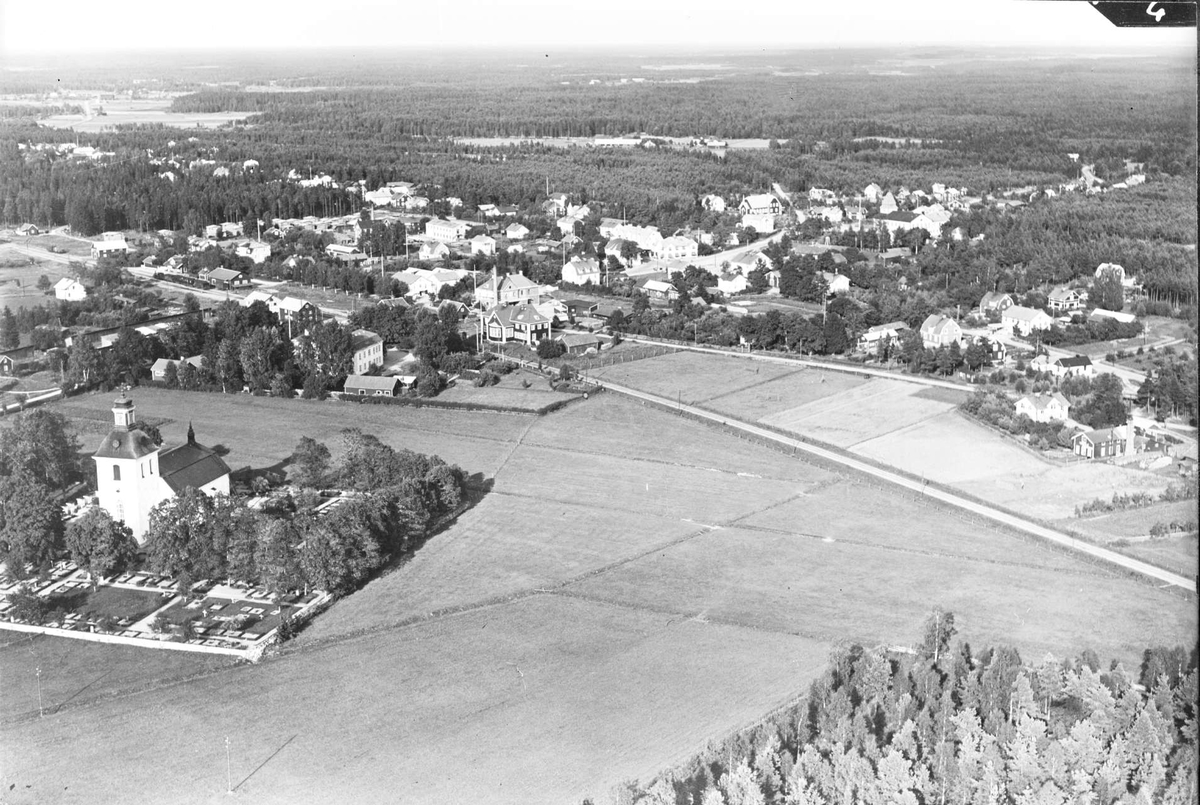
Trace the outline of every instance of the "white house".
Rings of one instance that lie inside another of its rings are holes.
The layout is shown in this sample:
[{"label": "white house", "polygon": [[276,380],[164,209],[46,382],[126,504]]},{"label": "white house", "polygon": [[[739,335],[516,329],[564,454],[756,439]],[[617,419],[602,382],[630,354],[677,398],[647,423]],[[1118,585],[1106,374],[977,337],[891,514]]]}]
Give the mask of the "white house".
[{"label": "white house", "polygon": [[415,297],[421,295],[436,296],[446,285],[456,285],[468,272],[456,269],[434,268],[436,269],[420,271],[420,275],[409,286],[409,295]]},{"label": "white house", "polygon": [[748,213],[741,216],[740,224],[742,228],[752,227],[758,233],[766,233],[775,231],[776,227],[776,218],[774,214],[764,213]]},{"label": "white house", "polygon": [[1089,316],[1089,319],[1111,319],[1122,323],[1129,324],[1136,321],[1136,315],[1117,311],[1112,311],[1100,308],[1095,308]]},{"label": "white house", "polygon": [[1051,290],[1048,296],[1048,307],[1054,312],[1068,312],[1081,309],[1085,304],[1087,297],[1087,293],[1078,289],[1069,288],[1065,286],[1060,286]]},{"label": "white house", "polygon": [[1041,393],[1034,395],[1025,395],[1016,402],[1015,407],[1016,414],[1026,416],[1035,422],[1044,423],[1067,420],[1069,414],[1070,402],[1061,394],[1055,391],[1052,395]]},{"label": "white house", "polygon": [[91,256],[97,259],[103,257],[113,257],[127,254],[130,250],[122,236],[121,238],[108,239],[92,243],[91,248]]},{"label": "white house", "polygon": [[709,194],[702,197],[701,202],[701,206],[707,210],[720,213],[725,212],[726,208],[726,202],[722,196],[715,194]]},{"label": "white house", "polygon": [[445,220],[441,219],[432,219],[425,224],[425,234],[429,237],[442,242],[451,242],[464,239],[470,227],[469,223],[465,221],[454,219]]},{"label": "white house", "polygon": [[896,321],[870,327],[860,336],[858,348],[865,352],[872,352],[878,349],[879,343],[891,344],[896,342],[899,338],[901,333],[909,329],[906,323],[900,321]]},{"label": "white house", "polygon": [[727,272],[722,272],[718,274],[717,283],[717,287],[720,292],[727,295],[731,295],[739,293],[749,288],[749,281],[746,275],[740,270],[732,270]]},{"label": "white house", "polygon": [[54,286],[55,298],[60,300],[75,301],[80,301],[86,298],[87,294],[86,288],[78,281],[72,278],[67,278],[63,277]]},{"label": "white house", "polygon": [[601,273],[598,261],[588,258],[575,258],[562,267],[562,282],[580,285],[591,283],[598,286],[601,281]]},{"label": "white house", "polygon": [[229,468],[215,452],[197,443],[190,425],[186,444],[161,450],[147,434],[135,427],[136,417],[133,401],[123,395],[113,405],[114,425],[92,457],[96,463],[97,497],[100,506],[114,518],[126,523],[139,543],[145,542],[150,510],[158,504],[190,487],[208,495],[229,494]]},{"label": "white house", "polygon": [[1049,369],[1056,377],[1081,376],[1092,378],[1095,372],[1094,366],[1090,358],[1085,355],[1075,355],[1057,359],[1050,364]]},{"label": "white house", "polygon": [[374,367],[381,367],[384,362],[384,347],[382,338],[377,334],[365,329],[357,329],[351,332],[353,364],[353,375],[365,375]]},{"label": "white house", "polygon": [[642,227],[629,224],[621,224],[613,229],[612,238],[632,241],[637,244],[639,249],[656,253],[661,249],[663,237],[656,227]]},{"label": "white house", "polygon": [[1009,294],[1001,292],[989,292],[984,294],[979,303],[979,309],[982,314],[986,314],[994,312],[1000,314],[1006,309],[1014,304],[1014,300]]},{"label": "white house", "polygon": [[505,236],[512,240],[524,240],[530,233],[530,229],[519,223],[511,223],[505,230]]},{"label": "white house", "polygon": [[438,240],[430,240],[422,243],[418,251],[418,259],[422,261],[433,261],[441,259],[450,255],[450,250],[445,242]]},{"label": "white house", "polygon": [[850,281],[848,277],[834,272],[823,272],[821,274],[827,285],[827,293],[831,295],[848,292],[850,288]]},{"label": "white house", "polygon": [[490,256],[495,254],[496,250],[496,240],[490,236],[485,234],[481,234],[474,237],[470,240],[471,251],[472,255],[479,254]]},{"label": "white house", "polygon": [[1016,305],[1005,308],[1001,315],[1001,323],[1024,336],[1028,336],[1032,332],[1050,329],[1053,324],[1053,320],[1045,311]]},{"label": "white house", "polygon": [[870,183],[863,191],[863,196],[865,200],[872,204],[878,202],[882,196],[882,188],[876,183]]},{"label": "white house", "polygon": [[246,257],[256,264],[264,263],[271,256],[271,246],[267,243],[255,240],[248,240],[243,243],[238,244],[235,249],[235,254],[240,257]]},{"label": "white house", "polygon": [[696,241],[683,236],[672,236],[662,240],[658,253],[659,257],[663,259],[689,259],[698,256],[698,245]]},{"label": "white house", "polygon": [[941,346],[948,346],[953,343],[959,343],[962,339],[962,329],[954,319],[938,314],[931,314],[922,324],[920,330],[924,346],[929,349],[935,349]]},{"label": "white house", "polygon": [[477,288],[475,294],[476,303],[481,307],[490,308],[499,305],[523,304],[528,303],[536,305],[540,297],[540,286],[522,274],[509,274],[502,276],[493,271],[493,276]]}]

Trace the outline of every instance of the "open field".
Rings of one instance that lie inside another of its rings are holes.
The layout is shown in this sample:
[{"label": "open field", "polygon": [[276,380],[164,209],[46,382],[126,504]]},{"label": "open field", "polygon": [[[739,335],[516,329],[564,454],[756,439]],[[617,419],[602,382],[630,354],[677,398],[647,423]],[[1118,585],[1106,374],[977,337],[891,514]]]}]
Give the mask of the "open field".
[{"label": "open field", "polygon": [[154,124],[178,128],[215,128],[228,123],[245,119],[250,113],[223,112],[211,113],[173,113],[169,111],[171,99],[130,99],[105,101],[102,105],[104,115],[62,114],[49,116],[40,120],[38,124],[56,128],[62,128],[91,133],[114,128],[121,125]]},{"label": "open field", "polygon": [[[468,380],[461,380],[438,395],[437,399],[449,402],[468,403],[516,408],[531,412],[538,411],[561,401],[580,398],[582,394],[554,391],[542,375],[521,370],[502,377],[496,386],[476,387]],[[521,380],[529,380],[530,388],[522,388]]]},{"label": "open field", "polygon": [[[1197,630],[1194,603],[1029,541],[978,525],[888,489],[883,490],[615,395],[601,394],[543,418],[403,408],[349,408],[340,404],[135,389],[139,413],[173,419],[164,434],[172,442],[193,419],[199,439],[230,445],[230,465],[268,466],[286,458],[301,434],[324,438],[337,453],[337,430],[355,424],[393,445],[434,452],[495,481],[472,509],[385,575],[336,605],[280,653],[258,665],[231,665],[181,685],[127,692],[187,671],[151,656],[145,677],[96,682],[50,719],[19,718],[0,735],[0,786],[14,803],[121,801],[211,802],[225,799],[224,739],[231,738],[236,795],[253,803],[387,799],[400,790],[412,801],[571,802],[603,797],[619,780],[650,775],[805,691],[836,641],[913,643],[933,605],[951,608],[970,643],[1011,642],[1029,657],[1093,647],[1100,656],[1133,663],[1147,644],[1188,642]],[[84,689],[111,655],[80,643],[55,672]],[[0,674],[25,681],[18,715],[31,713],[27,692],[40,658],[10,647],[0,651]],[[113,395],[94,395],[55,406],[96,420]]]},{"label": "open field", "polygon": [[0,246],[0,307],[8,306],[14,310],[25,307],[31,307],[41,304],[51,304],[55,301],[53,295],[45,293],[37,288],[36,284],[40,276],[46,275],[53,284],[64,277],[74,276],[67,264],[46,259],[28,256],[11,248]]},{"label": "open field", "polygon": [[706,408],[745,420],[755,422],[786,407],[795,407],[843,393],[868,383],[869,379],[851,374],[805,367],[772,380],[727,394],[710,398],[702,404]]},{"label": "open field", "polygon": [[1176,535],[1135,542],[1121,546],[1109,546],[1123,553],[1182,574],[1196,575],[1200,566],[1200,552],[1198,548],[1197,534],[1193,533],[1185,535]]},{"label": "open field", "polygon": [[686,351],[681,351],[657,357],[609,367],[594,372],[596,377],[634,388],[651,391],[673,398],[680,395],[683,402],[698,403],[796,372],[796,368],[775,364],[762,364],[735,357],[716,356]]},{"label": "open field", "polygon": [[921,387],[904,381],[873,378],[841,393],[793,407],[784,402],[777,412],[760,418],[761,423],[787,430],[841,447],[848,448],[939,415],[951,409],[953,404],[920,396]]}]

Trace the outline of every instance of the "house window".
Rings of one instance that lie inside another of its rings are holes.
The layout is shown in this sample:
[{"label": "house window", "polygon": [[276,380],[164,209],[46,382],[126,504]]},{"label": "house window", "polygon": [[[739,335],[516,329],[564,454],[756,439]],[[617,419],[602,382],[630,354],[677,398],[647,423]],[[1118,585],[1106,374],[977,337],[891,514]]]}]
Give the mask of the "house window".
[{"label": "house window", "polygon": [[119,466],[115,465],[113,467],[113,481],[120,481],[121,479],[120,470]]}]

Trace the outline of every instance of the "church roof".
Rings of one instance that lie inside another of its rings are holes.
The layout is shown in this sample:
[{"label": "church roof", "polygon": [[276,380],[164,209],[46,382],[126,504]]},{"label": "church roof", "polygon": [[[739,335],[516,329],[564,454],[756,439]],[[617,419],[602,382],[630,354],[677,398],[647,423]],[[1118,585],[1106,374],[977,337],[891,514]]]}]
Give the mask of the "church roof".
[{"label": "church roof", "polygon": [[175,493],[179,493],[189,486],[198,489],[222,476],[230,473],[230,469],[221,458],[208,448],[193,442],[188,442],[161,452],[159,466],[161,477]]},{"label": "church roof", "polygon": [[122,459],[138,459],[157,451],[158,447],[149,436],[139,429],[127,430],[115,428],[104,439],[93,456],[97,458]]}]

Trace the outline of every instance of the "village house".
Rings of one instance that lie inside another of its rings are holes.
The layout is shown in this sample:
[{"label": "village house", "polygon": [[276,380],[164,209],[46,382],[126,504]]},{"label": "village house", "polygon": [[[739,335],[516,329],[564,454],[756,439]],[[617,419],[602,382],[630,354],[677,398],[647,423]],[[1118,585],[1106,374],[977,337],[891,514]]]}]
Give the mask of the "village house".
[{"label": "village house", "polygon": [[858,344],[859,351],[874,353],[878,348],[880,343],[890,346],[898,341],[902,333],[909,329],[906,323],[899,321],[895,321],[870,327],[861,335]]},{"label": "village house", "polygon": [[450,250],[445,242],[438,240],[428,240],[423,242],[418,250],[418,260],[423,261],[434,261],[442,259],[450,255]]},{"label": "village house", "polygon": [[1053,320],[1045,311],[1022,306],[1014,305],[1005,309],[1001,315],[1001,322],[1007,327],[1023,336],[1027,336],[1034,332],[1050,329],[1053,324]]},{"label": "village house", "polygon": [[729,271],[722,271],[717,276],[717,289],[723,294],[728,295],[732,295],[743,292],[750,287],[748,279],[742,271],[738,270],[733,270]]},{"label": "village house", "polygon": [[601,273],[599,264],[596,260],[589,258],[575,258],[562,267],[562,282],[578,285],[590,284],[599,285],[601,281]]},{"label": "village house", "polygon": [[621,224],[613,230],[612,238],[627,240],[636,243],[639,249],[653,253],[659,253],[664,238],[656,227],[642,227],[629,224]]},{"label": "village house", "polygon": [[203,356],[198,355],[180,360],[175,360],[162,358],[155,360],[151,367],[151,372],[152,380],[159,382],[163,382],[166,377],[167,367],[171,365],[175,366],[177,372],[182,369],[183,365],[186,363],[197,369],[201,369],[203,362]]},{"label": "village house", "polygon": [[250,279],[241,271],[230,268],[219,267],[199,271],[198,278],[203,281],[209,283],[218,290],[232,290],[247,287],[251,285]]},{"label": "village house", "polygon": [[1133,449],[1132,423],[1123,426],[1077,433],[1072,437],[1072,447],[1074,454],[1089,459],[1103,459],[1124,456]]},{"label": "village house", "polygon": [[436,268],[434,269],[412,269],[411,271],[418,275],[409,285],[409,295],[415,297],[423,295],[435,298],[445,286],[457,284],[464,277],[468,275],[466,271],[454,269]]},{"label": "village house", "polygon": [[747,214],[774,215],[778,214],[783,210],[778,198],[771,194],[758,194],[744,197],[739,206],[739,210],[743,215]]},{"label": "village house", "polygon": [[867,202],[872,204],[876,203],[881,199],[883,191],[881,187],[876,183],[871,183],[862,191],[862,195]]},{"label": "village house", "polygon": [[36,225],[31,223],[26,223],[19,226],[16,231],[18,235],[29,237],[39,235],[40,231]]},{"label": "village house", "polygon": [[939,314],[931,314],[921,325],[920,332],[924,347],[928,349],[935,349],[941,346],[948,346],[954,343],[960,343],[962,339],[962,331],[957,321],[947,316]]},{"label": "village house", "polygon": [[768,271],[774,268],[773,263],[769,257],[761,251],[751,249],[741,253],[729,261],[730,268],[735,270],[739,273],[747,276],[753,270],[760,268]]},{"label": "village house", "polygon": [[114,257],[123,256],[127,254],[131,251],[123,237],[93,242],[91,246],[91,258],[98,259],[104,257]]},{"label": "village house", "polygon": [[726,208],[726,202],[722,196],[715,194],[707,194],[701,198],[701,206],[706,210],[719,213],[725,212]]},{"label": "village house", "polygon": [[71,301],[81,301],[87,297],[87,290],[85,286],[76,279],[64,277],[57,282],[53,287],[55,298],[60,300]]},{"label": "village house", "polygon": [[1112,311],[1101,308],[1096,308],[1088,316],[1089,320],[1108,319],[1114,320],[1124,324],[1130,324],[1136,322],[1136,315],[1117,311]]},{"label": "village house", "polygon": [[263,264],[271,256],[271,248],[270,244],[264,242],[253,240],[248,240],[236,245],[235,250],[235,256],[250,258],[254,264]]},{"label": "village house", "polygon": [[490,236],[485,234],[481,234],[471,238],[470,242],[471,254],[475,255],[479,254],[487,256],[491,256],[495,254],[496,250],[496,240]]},{"label": "village house", "polygon": [[698,244],[692,239],[681,236],[672,236],[662,240],[658,253],[660,259],[686,259],[695,258],[698,254]]},{"label": "village house", "polygon": [[1053,360],[1048,369],[1058,378],[1074,376],[1093,377],[1095,372],[1094,366],[1090,358],[1085,355],[1076,355]]},{"label": "village house", "polygon": [[883,195],[880,201],[879,214],[886,215],[897,211],[898,207],[897,200],[890,190]]},{"label": "village house", "polygon": [[355,374],[347,376],[343,386],[345,394],[355,396],[378,396],[395,397],[403,390],[405,385],[400,377],[392,376],[375,376]]},{"label": "village house", "polygon": [[470,222],[454,219],[445,220],[441,219],[431,219],[425,225],[425,235],[430,238],[447,243],[464,239],[470,227]]},{"label": "village house", "polygon": [[742,229],[752,228],[758,233],[766,233],[775,231],[776,227],[776,218],[774,214],[768,213],[747,213],[742,215],[739,224]]},{"label": "village house", "polygon": [[352,346],[351,344],[353,372],[356,375],[366,375],[373,367],[382,367],[384,360],[384,350],[382,338],[376,333],[363,329],[356,329],[351,334]]},{"label": "village house", "polygon": [[585,353],[589,351],[597,351],[601,348],[603,341],[599,336],[589,333],[563,333],[556,337],[556,340],[563,344],[568,354],[576,355]]},{"label": "village house", "polygon": [[1009,294],[1001,292],[990,292],[983,295],[979,304],[979,310],[982,315],[986,315],[990,313],[1001,314],[1006,309],[1010,307],[1014,304],[1014,300]]},{"label": "village house", "polygon": [[1070,405],[1069,401],[1060,393],[1055,392],[1051,394],[1044,393],[1023,395],[1015,404],[1015,411],[1017,415],[1023,415],[1038,423],[1061,422],[1068,418]]},{"label": "village house", "polygon": [[536,304],[540,297],[540,289],[537,283],[520,274],[508,274],[500,276],[494,271],[492,276],[484,283],[478,286],[475,292],[476,304],[483,308],[491,308],[498,305]]},{"label": "village house", "polygon": [[92,457],[96,464],[97,498],[99,505],[114,518],[129,527],[139,544],[145,543],[151,508],[190,487],[207,495],[230,494],[230,469],[214,451],[197,443],[190,424],[185,444],[162,449],[145,433],[135,427],[136,415],[133,401],[123,394],[113,405],[114,425]]},{"label": "village house", "polygon": [[540,313],[533,304],[521,303],[513,305],[504,305],[493,307],[485,316],[485,333],[488,341],[499,342],[517,341],[533,348],[541,340],[551,335],[551,320]]},{"label": "village house", "polygon": [[263,302],[271,313],[275,315],[281,324],[287,326],[289,339],[294,337],[294,333],[302,332],[311,325],[322,320],[323,315],[317,306],[308,301],[292,297],[279,297],[272,293],[255,290],[251,292],[241,299],[240,305],[247,308],[257,302]]},{"label": "village house", "polygon": [[848,277],[835,272],[829,272],[823,271],[821,274],[827,286],[827,294],[831,296],[848,292],[850,288],[850,281]]},{"label": "village house", "polygon": [[1057,286],[1048,293],[1048,307],[1055,312],[1069,312],[1082,309],[1087,299],[1087,292],[1077,289],[1069,288],[1065,286]]},{"label": "village house", "polygon": [[678,298],[679,294],[675,287],[670,283],[660,280],[652,280],[654,279],[643,282],[642,289],[652,300],[670,302]]},{"label": "village house", "polygon": [[505,230],[505,236],[511,240],[523,240],[530,234],[530,230],[522,224],[513,222]]},{"label": "village house", "polygon": [[367,259],[367,255],[359,251],[356,246],[345,244],[333,243],[325,247],[326,255],[335,260],[342,263],[355,264],[359,264]]}]

